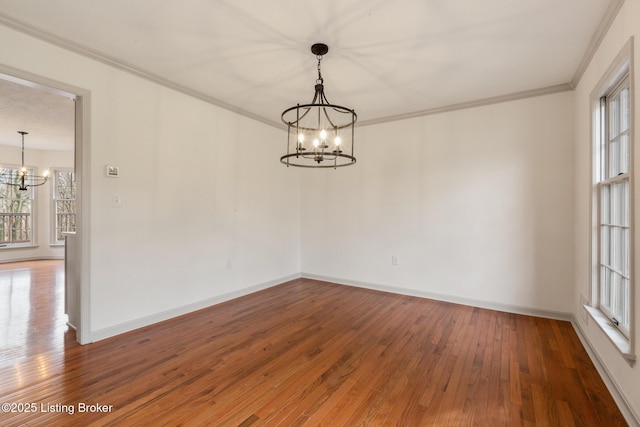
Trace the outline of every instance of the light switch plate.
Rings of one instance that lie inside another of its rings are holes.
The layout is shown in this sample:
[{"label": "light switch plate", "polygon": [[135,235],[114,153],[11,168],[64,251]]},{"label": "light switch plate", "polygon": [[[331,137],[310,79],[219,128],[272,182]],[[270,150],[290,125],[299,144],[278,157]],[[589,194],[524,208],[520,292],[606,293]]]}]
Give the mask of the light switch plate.
[{"label": "light switch plate", "polygon": [[121,208],[122,206],[122,198],[120,194],[115,194],[115,193],[111,195],[111,203],[112,207],[117,208]]}]

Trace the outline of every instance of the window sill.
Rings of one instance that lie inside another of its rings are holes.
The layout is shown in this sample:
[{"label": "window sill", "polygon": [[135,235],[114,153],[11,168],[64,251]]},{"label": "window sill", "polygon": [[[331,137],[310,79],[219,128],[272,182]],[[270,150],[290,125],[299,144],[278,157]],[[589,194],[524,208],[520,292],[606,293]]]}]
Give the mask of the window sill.
[{"label": "window sill", "polygon": [[2,244],[4,245],[0,245],[0,251],[2,250],[23,249],[31,249],[39,247],[37,246],[39,245],[27,244],[18,245],[12,244]]},{"label": "window sill", "polygon": [[630,364],[634,364],[636,360],[636,355],[632,351],[629,340],[619,331],[601,311],[593,307],[586,305],[582,306],[585,308],[591,317],[599,326],[605,334],[618,350],[626,361]]}]

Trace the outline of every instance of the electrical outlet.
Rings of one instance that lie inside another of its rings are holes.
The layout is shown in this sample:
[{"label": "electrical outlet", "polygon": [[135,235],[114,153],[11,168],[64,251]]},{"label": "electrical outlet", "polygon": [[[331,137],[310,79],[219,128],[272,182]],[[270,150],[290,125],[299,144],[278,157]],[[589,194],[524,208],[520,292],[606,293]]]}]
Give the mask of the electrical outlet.
[{"label": "electrical outlet", "polygon": [[392,265],[399,265],[399,256],[395,255],[392,255],[391,259]]}]

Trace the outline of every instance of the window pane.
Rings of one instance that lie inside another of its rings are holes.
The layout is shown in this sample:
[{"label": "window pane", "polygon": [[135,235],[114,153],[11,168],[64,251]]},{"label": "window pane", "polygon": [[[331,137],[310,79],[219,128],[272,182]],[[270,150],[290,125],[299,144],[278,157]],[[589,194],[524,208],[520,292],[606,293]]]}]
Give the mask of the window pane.
[{"label": "window pane", "polygon": [[601,271],[600,278],[600,287],[601,291],[600,296],[600,303],[603,307],[607,309],[610,305],[611,294],[610,289],[610,272],[607,268],[603,266],[600,270]]},{"label": "window pane", "polygon": [[624,231],[625,237],[624,235],[625,245],[625,267],[624,273],[626,277],[630,278],[631,274],[630,252],[631,244],[631,230],[629,229],[625,229]]},{"label": "window pane", "polygon": [[601,263],[605,265],[610,265],[611,260],[610,259],[610,229],[606,226],[601,226]]},{"label": "window pane", "polygon": [[630,155],[629,144],[629,135],[625,133],[620,136],[620,154],[619,169],[619,173],[629,173],[629,159]]},{"label": "window pane", "polygon": [[617,139],[614,139],[609,142],[609,165],[608,163],[609,173],[607,174],[607,178],[611,178],[617,176],[620,172],[620,148],[619,143]]},{"label": "window pane", "polygon": [[610,224],[617,224],[618,213],[619,193],[615,190],[617,190],[616,186],[613,184],[609,186],[610,190],[609,211],[610,209]]},{"label": "window pane", "polygon": [[629,257],[630,252],[629,247],[629,229],[623,229],[622,232],[621,250],[622,254],[621,261],[622,264],[621,271],[627,278],[630,274],[629,262],[630,258]]},{"label": "window pane", "polygon": [[74,173],[65,171],[56,171],[56,184],[55,199],[75,199],[75,186]]},{"label": "window pane", "polygon": [[[624,304],[623,307],[623,312],[621,317],[623,322],[623,325],[630,325],[630,315],[629,304]],[[628,279],[624,279],[623,282],[623,298],[627,301],[630,297],[630,282]]]},{"label": "window pane", "polygon": [[54,220],[56,225],[55,235],[54,238],[55,242],[61,242],[64,238],[63,233],[68,232],[73,232],[76,230],[75,223],[76,218],[75,213],[76,203],[75,199],[76,195],[75,174],[73,171],[68,171],[54,170],[55,190],[53,196],[55,199],[55,216]]},{"label": "window pane", "polygon": [[610,140],[620,133],[619,120],[619,96],[614,96],[616,97],[611,98],[609,104],[609,113],[608,117],[609,117],[608,123],[609,127],[609,133],[608,137]]},{"label": "window pane", "polygon": [[622,181],[623,187],[623,202],[624,206],[623,211],[623,218],[622,225],[629,227],[630,225],[630,212],[631,208],[630,199],[630,184],[629,180]]},{"label": "window pane", "polygon": [[31,205],[30,200],[13,200],[11,203],[10,208],[10,212],[13,213],[30,213],[31,209]]},{"label": "window pane", "polygon": [[611,230],[611,238],[610,242],[611,256],[611,267],[617,270],[621,269],[620,268],[620,254],[619,250],[620,246],[620,229],[617,227],[613,227]]},{"label": "window pane", "polygon": [[610,205],[611,207],[610,198],[610,189],[609,185],[602,185],[601,190],[601,222],[605,224],[611,224],[610,211]]},{"label": "window pane", "polygon": [[[5,184],[0,185],[0,241],[6,244],[22,244],[31,242],[32,226],[31,216],[32,212],[32,204],[33,192],[30,190],[20,190],[17,185],[10,184],[20,184],[20,173],[18,169],[4,167],[0,167],[0,173]],[[33,172],[28,169],[28,173]]]},{"label": "window pane", "polygon": [[629,106],[630,108],[629,99],[629,88],[627,87],[620,91],[619,98],[620,121],[619,132],[626,132],[629,128],[629,119],[630,111]]}]

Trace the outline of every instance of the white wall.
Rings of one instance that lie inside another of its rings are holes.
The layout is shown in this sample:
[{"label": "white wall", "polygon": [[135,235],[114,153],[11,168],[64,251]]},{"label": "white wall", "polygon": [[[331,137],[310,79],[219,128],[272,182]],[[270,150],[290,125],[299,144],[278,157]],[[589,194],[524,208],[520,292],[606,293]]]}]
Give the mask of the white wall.
[{"label": "white wall", "polygon": [[[48,183],[35,189],[35,195],[34,208],[35,220],[33,229],[36,246],[16,248],[0,248],[0,262],[18,261],[31,259],[64,258],[64,247],[59,245],[55,246],[50,246],[53,221],[51,194],[51,179]],[[36,169],[40,174],[48,168],[51,172],[55,167],[73,168],[74,162],[73,152],[25,149],[25,164]],[[0,158],[3,164],[20,166],[21,158],[21,148],[17,147],[0,145]]]},{"label": "white wall", "polygon": [[[342,282],[352,281],[425,295],[435,294],[446,298],[566,313],[572,309],[573,237],[572,213],[573,209],[572,92],[556,94],[359,128],[357,132],[357,164],[351,168],[329,172],[302,171],[302,267],[305,274],[337,279]],[[392,266],[392,255],[399,256],[399,265]]]},{"label": "white wall", "polygon": [[[279,152],[284,146],[284,132],[179,93],[133,75],[50,45],[0,25],[0,49],[4,65],[90,91],[91,109],[89,150],[90,190],[90,240],[91,336],[100,338],[178,313],[183,309],[297,275],[300,271],[299,238],[300,221],[298,172],[278,164]],[[120,178],[107,178],[104,172],[106,164],[120,167]],[[122,208],[111,207],[114,193],[122,199]]]},{"label": "white wall", "polygon": [[[590,152],[591,148],[590,95],[618,54],[632,36],[636,37],[634,58],[635,66],[635,114],[633,119],[635,126],[634,148],[635,179],[634,177],[635,217],[640,213],[640,168],[640,145],[638,141],[640,125],[640,56],[638,52],[640,31],[640,1],[626,1],[578,85],[575,91],[575,204],[575,285],[572,299],[573,309],[580,327],[631,408],[635,413],[636,419],[640,419],[640,371],[637,365],[631,366],[622,357],[594,322],[584,315],[580,305],[580,295],[588,298],[590,282],[589,273],[590,268],[589,247],[590,226],[589,222],[590,202]],[[634,326],[636,343],[640,343],[640,314],[640,293],[638,289],[640,282],[636,279],[635,307],[636,317]],[[635,230],[635,273],[640,272],[640,234]],[[636,226],[640,225],[637,218]]]}]

